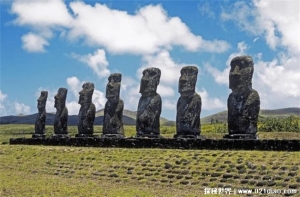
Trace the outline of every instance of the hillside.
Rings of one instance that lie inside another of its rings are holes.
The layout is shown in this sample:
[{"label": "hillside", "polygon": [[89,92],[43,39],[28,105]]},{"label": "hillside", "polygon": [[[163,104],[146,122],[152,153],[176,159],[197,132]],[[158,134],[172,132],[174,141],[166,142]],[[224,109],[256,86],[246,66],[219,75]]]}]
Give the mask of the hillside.
[{"label": "hillside", "polygon": [[[37,114],[25,115],[21,114],[23,115],[11,116],[6,116],[0,117],[0,124],[35,124],[35,121]],[[128,110],[124,109],[126,110],[123,110],[123,121],[124,125],[135,125],[136,123],[136,116],[137,112]],[[102,109],[96,112],[96,116],[94,124],[97,125],[102,125],[103,123],[104,109]],[[76,115],[70,115],[68,119],[68,125],[71,126],[76,126],[78,121],[78,116]],[[46,120],[46,125],[53,125],[54,119],[55,117],[55,113],[47,113]],[[170,121],[165,118],[161,117],[160,119],[161,125],[166,125],[164,124]]]},{"label": "hillside", "polygon": [[[276,109],[272,110],[264,109],[261,110],[259,115],[262,117],[271,117],[284,118],[288,116],[293,115],[300,116],[300,108],[284,108],[282,109]],[[36,114],[27,115],[23,115],[11,116],[6,116],[0,117],[0,124],[35,124]],[[203,118],[201,118],[201,124],[209,124],[213,120],[214,122],[218,121],[219,122],[227,122],[227,111],[223,111]],[[123,121],[124,125],[135,125],[137,112],[124,109],[123,114]],[[103,120],[104,111],[103,109],[96,112],[95,125],[103,125]],[[72,126],[76,126],[78,121],[78,116],[76,115],[69,116],[68,125]],[[169,120],[165,118],[161,117],[160,120],[161,125],[171,126],[175,125],[175,121]],[[53,125],[55,114],[53,113],[47,113],[47,117],[46,122],[47,125]]]},{"label": "hillside", "polygon": [[[287,117],[291,115],[300,116],[300,108],[296,108],[296,107],[294,108],[286,108],[270,110],[268,109],[261,109],[259,115],[259,116],[264,117],[270,117],[283,118]],[[227,122],[227,110],[202,118],[201,121],[202,124],[207,124],[211,123],[212,119],[215,123],[216,121],[221,122]]]}]

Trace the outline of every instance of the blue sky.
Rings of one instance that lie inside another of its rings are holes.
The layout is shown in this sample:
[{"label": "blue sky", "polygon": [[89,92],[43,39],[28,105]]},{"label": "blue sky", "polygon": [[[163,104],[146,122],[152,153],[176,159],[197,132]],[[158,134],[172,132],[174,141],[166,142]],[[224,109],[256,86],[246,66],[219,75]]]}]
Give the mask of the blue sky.
[{"label": "blue sky", "polygon": [[199,67],[197,90],[202,99],[201,118],[226,109],[228,95],[231,91],[228,87],[229,64],[232,58],[238,55],[251,55],[254,60],[253,88],[257,90],[260,96],[262,109],[274,109],[288,107],[300,107],[300,44],[299,40],[300,30],[300,0],[280,1],[259,0],[247,1],[220,0],[178,1],[108,1],[18,0],[13,1],[1,0],[1,47],[0,116],[37,113],[37,99],[42,90],[48,90],[47,112],[54,112],[54,96],[60,87],[68,88],[67,105],[70,114],[78,114],[79,109],[78,98],[83,82],[93,82],[95,86],[93,101],[99,111],[106,103],[105,88],[109,74],[116,72],[122,73],[121,97],[124,101],[124,108],[136,111],[139,98],[139,86],[142,70],[148,67],[159,67],[162,73],[158,91],[162,98],[162,116],[171,120],[176,118],[176,104],[179,97],[178,82],[181,67],[192,65]]}]

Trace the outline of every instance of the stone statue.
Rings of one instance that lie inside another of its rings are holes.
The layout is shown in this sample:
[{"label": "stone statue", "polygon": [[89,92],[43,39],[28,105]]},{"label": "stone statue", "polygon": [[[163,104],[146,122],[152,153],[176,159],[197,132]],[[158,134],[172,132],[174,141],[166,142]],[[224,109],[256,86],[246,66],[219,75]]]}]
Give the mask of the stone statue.
[{"label": "stone statue", "polygon": [[54,98],[55,99],[55,103],[54,107],[57,109],[54,121],[54,133],[53,137],[69,137],[68,134],[67,126],[68,120],[68,111],[65,105],[67,94],[67,89],[65,88],[59,88],[58,92],[57,93]]},{"label": "stone statue", "polygon": [[38,101],[37,108],[38,108],[38,112],[35,123],[35,132],[32,136],[32,138],[45,138],[45,131],[46,113],[46,103],[48,95],[48,92],[46,91],[41,91],[40,97],[39,97],[37,101]]},{"label": "stone statue", "polygon": [[228,130],[229,134],[224,136],[224,138],[238,138],[257,139],[257,123],[260,107],[260,100],[259,95],[256,90],[252,89],[252,78],[254,69],[254,65],[253,60],[251,56],[239,56],[234,58],[233,58],[230,64],[231,68],[229,75],[229,87],[232,91],[228,98],[227,104],[228,108]]},{"label": "stone statue", "polygon": [[136,130],[137,132],[136,137],[151,137],[155,138],[160,137],[160,118],[162,103],[160,95],[156,92],[158,84],[159,84],[160,80],[161,73],[160,69],[156,68],[148,68],[143,71],[143,76],[141,80],[140,89],[141,97],[139,101],[138,106],[136,122]]},{"label": "stone statue", "polygon": [[119,73],[114,73],[109,76],[108,81],[106,88],[106,98],[108,99],[105,105],[104,113],[103,126],[103,132],[102,137],[116,137],[123,138],[124,136],[123,121],[122,122],[123,114],[123,109],[124,105],[123,100],[120,99],[120,91],[122,75]]},{"label": "stone statue", "polygon": [[181,75],[179,79],[179,92],[181,95],[179,99],[177,104],[176,127],[177,134],[173,136],[176,138],[200,138],[200,118],[201,108],[202,104],[200,95],[195,92],[196,82],[197,80],[198,68],[194,66],[186,66],[181,69]]},{"label": "stone statue", "polygon": [[78,116],[78,134],[75,135],[75,137],[94,137],[94,130],[93,126],[95,118],[96,109],[94,104],[92,102],[92,98],[94,90],[94,84],[89,82],[82,84],[82,89],[79,93],[79,102],[77,102],[81,105]]}]

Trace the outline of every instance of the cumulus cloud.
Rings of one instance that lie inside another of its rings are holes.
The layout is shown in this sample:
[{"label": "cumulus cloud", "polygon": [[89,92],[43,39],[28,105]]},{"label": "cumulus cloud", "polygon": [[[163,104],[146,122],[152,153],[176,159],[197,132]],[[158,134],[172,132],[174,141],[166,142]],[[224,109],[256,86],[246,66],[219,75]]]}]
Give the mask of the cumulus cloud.
[{"label": "cumulus cloud", "polygon": [[[66,79],[67,86],[68,92],[66,102],[66,107],[67,105],[69,115],[78,115],[80,107],[78,103],[79,99],[79,91],[81,91],[82,87],[82,86],[85,82],[86,81],[82,81],[75,76],[73,76]],[[57,90],[51,90],[47,88],[41,87],[36,91],[36,96],[39,97],[41,91],[48,91],[48,96],[46,106],[46,111],[50,113],[52,112],[56,112],[56,110],[54,107],[54,97],[57,93]],[[105,95],[104,93],[95,88],[93,94],[92,101],[95,105],[97,111],[104,108],[106,100]]]},{"label": "cumulus cloud", "polygon": [[50,27],[61,26],[65,27],[70,25],[72,21],[72,18],[68,11],[66,6],[63,0],[33,0],[27,1],[21,0],[17,0],[13,2],[11,8],[11,12],[17,15],[17,17],[14,21],[15,24],[22,25],[27,25],[35,28],[44,27]]},{"label": "cumulus cloud", "polygon": [[230,63],[233,58],[237,56],[244,55],[247,53],[247,44],[244,42],[239,42],[237,46],[237,52],[230,54],[226,62],[226,68],[222,71],[221,71],[217,68],[213,67],[209,62],[205,62],[204,65],[204,69],[214,77],[215,81],[219,84],[224,84],[228,86],[229,82],[229,75],[230,67]]},{"label": "cumulus cloud", "polygon": [[187,66],[194,66],[199,67],[195,64],[190,64],[178,63],[174,62],[174,61],[167,50],[163,50],[158,53],[154,55],[148,55],[143,57],[143,65],[137,70],[137,74],[138,78],[142,78],[142,73],[145,68],[152,67],[156,67],[160,69],[161,71],[161,75],[160,82],[163,84],[173,85],[175,82],[177,85],[180,75],[180,71],[182,67]]},{"label": "cumulus cloud", "polygon": [[105,51],[101,49],[99,49],[95,51],[94,54],[80,55],[74,53],[70,56],[84,63],[90,67],[97,75],[100,78],[108,76],[110,73],[111,72],[107,69],[108,65],[108,61],[106,59]]},{"label": "cumulus cloud", "polygon": [[[300,21],[300,2],[291,0],[285,1],[271,1],[253,0],[253,4],[247,4],[244,2],[236,2],[230,10],[231,12],[223,11],[221,18],[226,21],[233,21],[243,30],[257,37],[263,37],[270,48],[276,51],[277,55],[268,61],[263,61],[263,53],[253,54],[255,64],[254,68],[253,85],[260,95],[263,108],[278,108],[294,106],[300,106],[299,96],[300,98],[300,72],[299,67],[300,43],[296,41],[298,40],[300,31],[299,27]],[[213,68],[211,74],[215,77],[224,78],[225,73],[229,72],[228,67],[224,71],[220,71]]]},{"label": "cumulus cloud", "polygon": [[300,32],[299,26],[300,22],[300,2],[291,0],[285,1],[273,1],[253,0],[253,4],[249,4],[243,1],[239,1],[234,4],[230,8],[225,10],[230,10],[230,12],[224,10],[221,15],[221,19],[225,21],[234,21],[241,29],[250,33],[256,36],[260,35],[264,37],[266,41],[270,48],[275,49],[279,46],[283,46],[287,48],[290,53],[299,54],[300,52],[300,43],[295,41],[298,40]]},{"label": "cumulus cloud", "polygon": [[203,88],[199,91],[198,89],[197,92],[201,97],[202,103],[202,109],[205,110],[224,109],[226,108],[226,104],[221,100],[218,98],[214,98],[210,97],[206,89]]},{"label": "cumulus cloud", "polygon": [[15,102],[11,102],[8,98],[8,95],[3,93],[1,89],[0,91],[0,116],[5,116],[15,114],[22,114],[26,115],[30,114],[30,106],[25,105],[24,103],[20,103],[16,101]]},{"label": "cumulus cloud", "polygon": [[16,113],[19,114],[29,115],[30,113],[30,107],[22,103],[16,102],[14,102],[14,108]]},{"label": "cumulus cloud", "polygon": [[4,102],[7,97],[6,93],[5,95],[0,89],[0,116],[8,115],[6,113],[6,108]]},{"label": "cumulus cloud", "polygon": [[[299,64],[300,58],[297,56],[291,56],[288,54],[281,53],[275,58],[269,61],[263,61],[263,53],[253,54],[254,64],[254,73],[252,82],[253,84],[253,88],[259,92],[261,99],[261,104],[262,108],[279,108],[295,106],[300,106],[300,100],[299,102],[300,92],[300,75]],[[245,54],[247,50],[247,45],[244,43],[239,43],[238,51],[229,55],[226,63],[226,67],[224,70],[220,70],[212,66],[208,63],[205,63],[205,69],[214,77],[215,81],[219,84],[223,84],[228,86],[229,80],[230,61],[236,56]]]},{"label": "cumulus cloud", "polygon": [[44,47],[49,45],[48,41],[44,38],[36,34],[32,33],[28,33],[28,34],[22,36],[21,39],[23,43],[23,49],[29,52],[45,52],[45,48]]},{"label": "cumulus cloud", "polygon": [[[48,44],[46,40],[52,37],[53,31],[57,31],[62,37],[66,37],[70,40],[84,40],[88,45],[103,47],[111,53],[152,54],[164,49],[170,49],[174,46],[180,46],[189,51],[205,51],[219,53],[226,51],[230,46],[226,41],[220,40],[205,40],[199,35],[194,35],[183,21],[178,17],[170,17],[161,5],[149,5],[142,7],[132,15],[125,11],[112,9],[103,4],[97,3],[93,6],[80,1],[71,1],[68,7],[63,0],[50,0],[38,1],[40,0],[25,1],[17,0],[12,3],[11,12],[17,16],[13,23],[20,26],[29,26],[36,34],[35,38],[43,38],[44,44],[38,46],[44,46]],[[38,52],[36,49],[31,52]]]},{"label": "cumulus cloud", "polygon": [[[81,91],[82,87],[82,85],[86,82],[84,81],[80,81],[77,77],[73,76],[66,79],[68,87],[71,91],[72,95],[70,95],[72,100],[76,100],[77,101],[72,101],[67,103],[67,107],[71,109],[73,110],[71,112],[69,109],[69,114],[78,114],[80,107],[80,106],[78,103],[79,95],[79,91]],[[104,93],[100,91],[95,88],[94,91],[92,99],[92,102],[95,104],[96,110],[100,110],[100,109],[104,108],[106,100],[105,95]]]}]

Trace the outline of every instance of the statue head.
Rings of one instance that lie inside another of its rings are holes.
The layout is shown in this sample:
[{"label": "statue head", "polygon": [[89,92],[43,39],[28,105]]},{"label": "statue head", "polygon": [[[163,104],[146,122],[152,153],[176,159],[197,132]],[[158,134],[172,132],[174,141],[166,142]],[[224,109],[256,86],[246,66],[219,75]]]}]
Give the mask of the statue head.
[{"label": "statue head", "polygon": [[186,66],[181,69],[181,75],[179,79],[179,92],[182,96],[186,96],[191,95],[195,93],[195,89],[197,80],[198,68],[194,66]]},{"label": "statue head", "polygon": [[106,89],[106,97],[110,102],[114,103],[118,101],[119,99],[121,83],[122,78],[122,74],[118,73],[114,73],[110,75],[108,79],[108,83]]},{"label": "statue head", "polygon": [[92,97],[94,90],[94,84],[89,82],[82,84],[82,89],[79,93],[79,101],[78,103],[82,105],[83,104],[87,103],[91,103],[92,101]]},{"label": "statue head", "polygon": [[231,67],[229,75],[229,88],[233,91],[238,91],[249,89],[253,88],[252,87],[252,79],[254,68],[253,63],[254,65],[253,60],[251,56],[238,56],[234,58],[233,58],[230,64]]},{"label": "statue head", "polygon": [[37,107],[39,111],[45,110],[47,98],[48,96],[48,91],[41,91],[40,97],[39,97],[37,101],[38,101]]},{"label": "statue head", "polygon": [[142,95],[156,93],[157,87],[160,81],[161,71],[159,68],[155,68],[153,67],[151,68],[147,68],[143,71],[143,75],[141,81],[140,87],[140,91],[139,91]]},{"label": "statue head", "polygon": [[59,88],[57,93],[54,98],[55,99],[55,103],[54,107],[58,109],[61,109],[65,107],[65,105],[67,94],[67,89],[65,88]]}]

